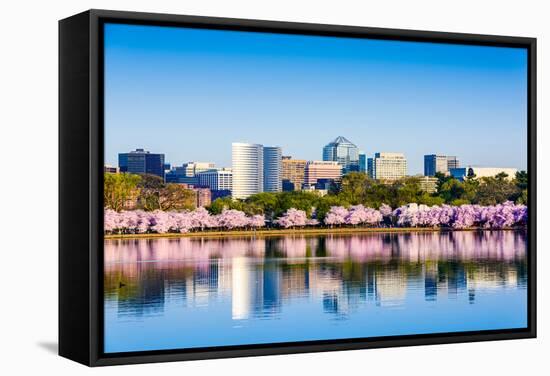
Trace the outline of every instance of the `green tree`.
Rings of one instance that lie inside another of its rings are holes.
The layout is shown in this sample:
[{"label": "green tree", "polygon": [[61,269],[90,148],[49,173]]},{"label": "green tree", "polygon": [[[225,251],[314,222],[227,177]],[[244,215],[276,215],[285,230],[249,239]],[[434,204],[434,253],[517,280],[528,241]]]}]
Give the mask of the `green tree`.
[{"label": "green tree", "polygon": [[192,190],[186,188],[180,184],[169,183],[159,190],[159,194],[158,209],[165,211],[170,211],[193,210],[196,206],[196,193]]},{"label": "green tree", "polygon": [[528,203],[528,193],[527,189],[524,189],[519,197],[518,196],[517,202],[518,204],[522,204],[527,205]]},{"label": "green tree", "polygon": [[350,172],[343,177],[340,187],[339,195],[348,202],[354,205],[358,204],[363,203],[367,200],[367,188],[369,184],[369,179],[367,175],[363,172]]},{"label": "green tree", "polygon": [[452,176],[444,174],[445,173],[440,172],[436,172],[434,176],[434,178],[435,176],[438,180],[436,184],[437,192],[440,192],[442,188],[443,185],[449,181],[449,180],[454,179]]},{"label": "green tree", "polygon": [[523,190],[527,190],[528,188],[528,175],[527,171],[518,171],[515,176],[514,183],[519,189]]},{"label": "green tree", "polygon": [[421,189],[419,179],[415,177],[407,177],[399,180],[394,183],[396,186],[396,190],[395,207],[415,202],[418,202],[420,198],[425,194]]},{"label": "green tree", "polygon": [[320,197],[317,202],[315,213],[316,217],[320,221],[324,219],[326,215],[332,206],[343,206],[347,207],[351,204],[345,200],[345,198],[339,195],[325,195],[327,196]]},{"label": "green tree", "polygon": [[219,214],[224,210],[231,209],[232,202],[232,198],[229,196],[225,197],[223,197],[215,199],[208,208],[208,209],[210,213],[215,215]]},{"label": "green tree", "polygon": [[157,175],[149,174],[140,174],[141,180],[138,186],[140,189],[138,204],[141,209],[148,211],[158,210],[161,208],[160,201],[161,190],[165,188],[166,186],[163,179]]},{"label": "green tree", "polygon": [[436,195],[433,195],[425,192],[415,201],[419,204],[422,204],[430,206],[439,205],[439,206],[445,203],[444,199]]},{"label": "green tree", "polygon": [[521,195],[521,190],[512,182],[506,179],[507,175],[503,176],[500,174],[495,177],[484,177],[480,179],[479,185],[475,196],[474,203],[481,205],[494,205],[509,200],[516,201]]},{"label": "green tree", "polygon": [[279,200],[280,194],[272,192],[263,192],[250,196],[245,202],[253,208],[258,208],[267,217],[272,219],[279,208]]},{"label": "green tree", "polygon": [[446,203],[450,204],[456,200],[463,200],[466,204],[467,200],[467,190],[464,182],[460,182],[459,180],[453,178],[448,180],[444,182],[439,190],[439,195]]},{"label": "green tree", "polygon": [[141,177],[137,175],[126,173],[104,173],[104,206],[117,211],[123,210],[129,201],[136,199],[140,190],[137,185],[141,182]]}]

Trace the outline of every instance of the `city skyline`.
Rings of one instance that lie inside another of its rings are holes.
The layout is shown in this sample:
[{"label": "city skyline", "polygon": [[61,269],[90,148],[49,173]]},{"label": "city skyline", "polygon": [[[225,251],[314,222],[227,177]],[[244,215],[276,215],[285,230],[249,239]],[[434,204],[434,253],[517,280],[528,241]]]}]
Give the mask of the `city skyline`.
[{"label": "city skyline", "polygon": [[[167,160],[176,165],[192,160],[209,160],[220,166],[230,166],[231,150],[226,140],[281,145],[284,154],[307,160],[322,160],[321,147],[340,134],[344,135],[368,156],[380,151],[401,152],[410,160],[408,173],[412,175],[423,172],[423,155],[430,154],[460,155],[462,165],[508,166],[526,170],[526,54],[521,49],[305,36],[145,26],[107,24],[105,32],[105,163],[115,165],[118,151],[139,147],[166,154]],[[198,129],[207,133],[197,141],[195,133]]]}]

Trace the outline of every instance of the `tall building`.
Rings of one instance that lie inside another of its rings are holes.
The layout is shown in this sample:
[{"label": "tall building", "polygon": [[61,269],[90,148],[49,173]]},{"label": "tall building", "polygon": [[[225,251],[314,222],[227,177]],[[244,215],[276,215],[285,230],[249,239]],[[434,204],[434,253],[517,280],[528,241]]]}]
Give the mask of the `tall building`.
[{"label": "tall building", "polygon": [[156,175],[164,179],[164,161],[165,155],[161,154],[151,153],[142,149],[137,149],[128,153],[119,153],[118,157],[119,161],[119,167],[121,172],[127,172],[137,174],[149,174]]},{"label": "tall building", "polygon": [[305,176],[306,160],[293,159],[289,156],[282,156],[282,168],[281,179],[283,183],[287,182],[289,188],[283,190],[300,190],[304,182]]},{"label": "tall building", "polygon": [[374,158],[369,158],[368,163],[369,176],[374,179],[381,180],[395,180],[406,176],[407,172],[407,161],[403,153],[398,153],[380,152],[375,154]]},{"label": "tall building", "polygon": [[264,179],[263,188],[263,192],[280,192],[282,189],[281,175],[282,171],[282,152],[281,147],[273,146],[263,146],[263,181]]},{"label": "tall building", "polygon": [[458,158],[455,156],[447,156],[447,167],[449,171],[454,168],[459,168],[460,166]]},{"label": "tall building", "polygon": [[262,192],[264,183],[263,174],[263,146],[259,144],[241,143],[232,143],[232,165],[233,177],[232,198],[245,199],[251,195]]},{"label": "tall building", "polygon": [[374,179],[374,158],[368,158],[367,161],[367,174],[369,178]]},{"label": "tall building", "polygon": [[442,173],[447,175],[451,169],[455,169],[459,167],[459,162],[456,156],[448,156],[432,154],[430,155],[424,155],[424,176],[435,176],[436,173]]},{"label": "tall building", "polygon": [[359,171],[362,172],[367,172],[367,161],[366,154],[363,152],[359,152],[358,159],[359,167]]},{"label": "tall building", "polygon": [[323,161],[335,161],[341,164],[343,173],[359,170],[359,154],[357,146],[344,137],[340,136],[322,148],[323,150]]},{"label": "tall building", "polygon": [[198,184],[202,186],[207,186],[213,191],[228,190],[232,190],[233,173],[232,169],[226,168],[220,169],[214,169],[201,172],[198,173]]},{"label": "tall building", "polygon": [[336,181],[340,181],[342,176],[342,167],[340,163],[333,161],[308,161],[306,165],[305,172],[304,184],[309,185],[315,185],[319,179],[324,179]]},{"label": "tall building", "polygon": [[432,155],[424,155],[424,176],[434,176],[437,172],[445,174],[449,173],[448,172],[448,160],[446,156],[442,155],[430,154]]}]

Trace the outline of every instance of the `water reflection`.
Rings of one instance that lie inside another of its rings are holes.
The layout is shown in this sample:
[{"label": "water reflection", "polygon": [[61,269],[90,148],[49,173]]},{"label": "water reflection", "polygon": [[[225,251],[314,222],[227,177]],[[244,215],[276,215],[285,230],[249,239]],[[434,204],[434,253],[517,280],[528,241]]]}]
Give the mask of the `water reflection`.
[{"label": "water reflection", "polygon": [[[527,283],[526,236],[524,232],[502,231],[481,232],[469,232],[308,236],[292,236],[261,238],[118,240],[105,241],[104,287],[106,310],[106,344],[111,343],[113,351],[124,351],[127,344],[120,338],[109,340],[110,331],[121,336],[130,329],[137,330],[131,322],[146,322],[151,317],[151,330],[159,330],[159,326],[179,325],[186,315],[201,313],[198,324],[208,331],[218,318],[227,320],[225,327],[241,323],[255,328],[256,338],[266,328],[250,323],[270,321],[269,329],[303,320],[310,320],[322,326],[325,319],[343,321],[359,336],[375,335],[386,332],[361,332],[365,319],[357,312],[372,304],[371,312],[390,312],[397,309],[409,315],[431,308],[434,316],[443,314],[453,299],[461,303],[453,312],[459,319],[463,309],[465,315],[475,321],[477,313],[467,306],[475,306],[479,293],[498,293],[499,300],[491,305],[495,310],[511,304],[506,291],[524,291]],[[148,342],[127,350],[146,349],[148,344],[167,348],[196,346],[189,340],[149,338]],[[412,324],[394,332],[388,327],[388,334],[414,333],[425,327]],[[233,340],[225,332],[222,344],[256,343],[240,339]],[[162,321],[168,310],[175,310],[180,316]],[[277,334],[266,333],[266,342],[278,342]],[[380,322],[388,322],[393,314],[386,314],[379,317]],[[462,325],[447,330],[463,330]],[[371,317],[368,325],[378,322]],[[334,336],[327,330],[326,339]],[[519,312],[521,322],[525,312]],[[217,345],[214,340],[205,345]],[[446,328],[434,328],[442,332]]]}]

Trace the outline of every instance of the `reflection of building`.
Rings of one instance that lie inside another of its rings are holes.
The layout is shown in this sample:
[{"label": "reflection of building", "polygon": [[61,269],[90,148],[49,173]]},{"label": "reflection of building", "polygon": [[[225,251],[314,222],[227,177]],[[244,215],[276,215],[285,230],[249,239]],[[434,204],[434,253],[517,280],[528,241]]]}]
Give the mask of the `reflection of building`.
[{"label": "reflection of building", "polygon": [[106,242],[104,254],[105,267],[104,284],[108,306],[116,305],[117,314],[124,319],[175,308],[202,309],[208,305],[231,304],[232,318],[238,320],[253,317],[272,318],[280,312],[283,306],[290,308],[299,298],[300,304],[307,300],[309,312],[320,311],[336,316],[349,314],[368,301],[381,306],[417,304],[422,292],[426,301],[451,299],[474,302],[478,291],[512,291],[509,289],[526,289],[528,275],[525,234],[513,231],[395,234],[372,234],[367,237],[357,236],[343,236],[332,238],[297,237],[250,239],[201,239],[183,238],[176,242],[170,239],[140,240],[129,242]]},{"label": "reflection of building", "polygon": [[510,180],[514,178],[518,170],[514,168],[488,167],[476,167],[470,166],[466,168],[455,168],[450,170],[450,174],[455,178],[462,181],[467,177],[477,178],[488,177],[494,177],[498,175],[503,173],[507,175],[506,179]]},{"label": "reflection of building", "polygon": [[159,154],[151,153],[142,149],[137,149],[128,153],[119,153],[119,164],[120,172],[127,172],[135,174],[149,174],[156,175],[164,179],[164,154]]},{"label": "reflection of building", "polygon": [[251,314],[254,314],[257,309],[261,311],[263,304],[263,277],[261,269],[255,268],[253,261],[251,264],[250,259],[244,257],[237,257],[232,259],[232,319],[236,320],[249,318]]},{"label": "reflection of building", "polygon": [[232,161],[233,181],[232,198],[244,199],[254,194],[262,192],[264,183],[263,174],[263,146],[258,144],[240,143],[232,143]]},{"label": "reflection of building", "polygon": [[342,166],[342,170],[344,174],[351,171],[359,171],[359,154],[357,146],[347,139],[345,137],[339,136],[323,148],[323,161],[336,161]]},{"label": "reflection of building", "polygon": [[407,274],[395,269],[390,269],[388,270],[384,270],[376,273],[375,280],[376,298],[377,302],[389,305],[399,301],[402,301],[406,295],[407,289]]},{"label": "reflection of building", "polygon": [[280,147],[274,146],[263,146],[263,177],[264,181],[263,186],[263,192],[280,192],[282,189],[281,181],[282,159],[282,151]]},{"label": "reflection of building", "polygon": [[283,188],[284,191],[295,190],[300,190],[304,182],[305,176],[306,161],[304,160],[293,159],[289,156],[282,156],[282,169],[281,178],[283,182],[284,187]]},{"label": "reflection of building", "polygon": [[396,153],[380,152],[375,154],[374,158],[368,158],[368,169],[369,177],[379,180],[395,180],[406,176],[407,170],[407,161],[405,157],[402,153]]},{"label": "reflection of building", "polygon": [[324,161],[308,161],[306,165],[305,172],[305,179],[304,183],[307,185],[315,185],[319,179],[330,179],[334,181],[340,181],[342,174],[342,166],[338,162]]},{"label": "reflection of building", "polygon": [[433,193],[437,191],[437,184],[438,180],[436,177],[430,176],[420,176],[418,177],[420,189],[428,193]]}]

